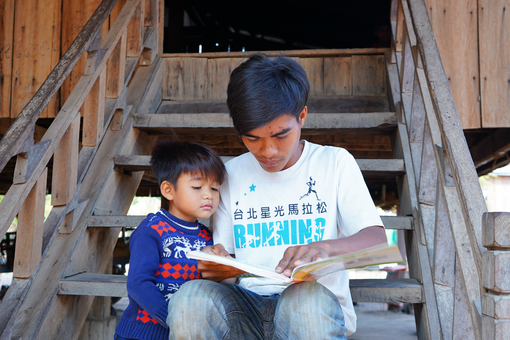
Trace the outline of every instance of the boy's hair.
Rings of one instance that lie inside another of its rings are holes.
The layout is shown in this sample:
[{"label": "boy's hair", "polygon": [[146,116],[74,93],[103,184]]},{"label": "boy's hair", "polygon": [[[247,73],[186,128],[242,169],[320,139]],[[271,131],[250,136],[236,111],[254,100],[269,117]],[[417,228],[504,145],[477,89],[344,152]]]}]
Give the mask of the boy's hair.
[{"label": "boy's hair", "polygon": [[157,141],[153,148],[150,163],[154,174],[158,180],[160,186],[164,180],[177,187],[177,181],[180,176],[185,173],[194,174],[199,174],[206,178],[217,182],[220,184],[224,181],[226,174],[226,170],[223,162],[217,153],[209,147],[196,143],[184,141]]},{"label": "boy's hair", "polygon": [[299,121],[299,115],[307,103],[310,86],[306,73],[303,69],[295,60],[285,57],[268,57],[262,54],[255,54],[239,66],[232,72],[227,90],[227,103],[236,132],[242,136],[257,128],[261,127],[286,114],[291,114]]}]

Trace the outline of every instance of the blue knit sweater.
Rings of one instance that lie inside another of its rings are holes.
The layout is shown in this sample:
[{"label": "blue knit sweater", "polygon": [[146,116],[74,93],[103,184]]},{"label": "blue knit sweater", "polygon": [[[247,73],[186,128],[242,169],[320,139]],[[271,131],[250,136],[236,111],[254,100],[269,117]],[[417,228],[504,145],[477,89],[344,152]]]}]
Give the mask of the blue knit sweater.
[{"label": "blue knit sweater", "polygon": [[162,208],[155,214],[149,214],[132,234],[130,238],[130,261],[127,285],[129,304],[122,316],[121,320],[116,329],[116,334],[129,339],[168,339],[169,332],[166,320],[168,313],[168,301],[174,292],[187,281],[202,278],[197,269],[197,261],[188,259],[184,254],[190,250],[199,250],[208,245],[213,245],[212,236],[206,227],[196,222],[192,223],[181,220],[172,215]]}]

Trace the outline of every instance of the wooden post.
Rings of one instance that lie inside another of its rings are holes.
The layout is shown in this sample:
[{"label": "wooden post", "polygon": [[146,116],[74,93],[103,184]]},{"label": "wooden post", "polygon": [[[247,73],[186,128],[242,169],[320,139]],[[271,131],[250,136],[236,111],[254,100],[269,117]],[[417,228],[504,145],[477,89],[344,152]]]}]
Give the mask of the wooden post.
[{"label": "wooden post", "polygon": [[106,98],[117,98],[121,93],[124,87],[126,62],[126,53],[127,31],[124,32],[107,62],[107,85]]},{"label": "wooden post", "polygon": [[71,124],[63,136],[54,154],[52,184],[52,206],[60,206],[68,204],[75,194],[77,187],[78,154],[79,148],[80,118],[78,115]]},{"label": "wooden post", "polygon": [[105,103],[106,81],[106,68],[97,79],[82,107],[83,121],[83,127],[82,144],[85,146],[96,146],[101,139],[104,129],[104,115]]},{"label": "wooden post", "polygon": [[500,340],[507,339],[510,332],[510,225],[510,213],[494,212],[483,214],[483,227],[482,240],[483,246],[489,250],[482,255],[482,279],[483,287],[488,290],[484,295],[482,301],[482,331],[484,340]]},{"label": "wooden post", "polygon": [[37,267],[41,259],[43,231],[44,211],[47,177],[47,170],[46,168],[30,192],[21,209],[18,215],[18,225],[16,239],[16,249],[13,273],[14,278],[29,278]]},{"label": "wooden post", "polygon": [[144,18],[145,4],[144,0],[142,0],[137,7],[136,11],[131,20],[128,26],[127,49],[127,57],[138,57],[142,51],[143,45],[143,38]]}]

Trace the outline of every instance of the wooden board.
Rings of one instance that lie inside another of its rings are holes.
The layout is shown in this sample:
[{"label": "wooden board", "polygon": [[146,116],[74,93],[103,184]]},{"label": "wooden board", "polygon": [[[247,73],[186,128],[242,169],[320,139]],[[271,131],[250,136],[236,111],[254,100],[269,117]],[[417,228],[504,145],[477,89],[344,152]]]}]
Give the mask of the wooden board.
[{"label": "wooden board", "polygon": [[510,250],[510,213],[506,212],[492,212],[488,213],[483,213],[483,225],[482,242],[483,246],[489,249],[502,250]]},{"label": "wooden board", "polygon": [[14,278],[23,278],[27,279],[31,276],[41,260],[43,233],[44,211],[47,177],[48,173],[46,169],[36,183],[25,201],[19,214],[16,242],[16,251],[13,272]]},{"label": "wooden board", "polygon": [[386,93],[387,89],[387,81],[384,55],[357,55],[352,57],[352,71],[353,95],[382,95]]},{"label": "wooden board", "polygon": [[[134,117],[135,121],[134,126],[145,131],[162,131],[166,128],[176,129],[179,128],[232,128],[233,124],[228,114],[214,113],[206,114],[136,114]],[[381,113],[349,114],[308,114],[307,118],[304,125],[304,130],[323,129],[376,129],[395,128],[396,122],[395,114],[390,112],[385,112]]]},{"label": "wooden board", "polygon": [[324,85],[323,96],[352,95],[352,77],[351,73],[352,61],[352,57],[325,57],[323,62],[324,74]]},{"label": "wooden board", "polygon": [[241,63],[242,58],[230,58],[226,59],[209,59],[207,65],[207,86],[205,94],[205,98],[210,99],[220,99],[227,100],[227,87],[230,79],[230,75],[233,70]]},{"label": "wooden board", "polygon": [[[15,5],[15,20],[12,70],[11,117],[15,118],[35,94],[51,71],[56,65],[60,58],[60,43],[61,9],[62,4],[61,0],[42,2],[38,0],[18,0]],[[57,94],[50,102],[46,110],[42,112],[41,117],[54,117],[57,113],[59,103]]]},{"label": "wooden board", "polygon": [[199,100],[205,98],[207,91],[207,59],[201,58],[166,58],[162,60],[164,77],[162,83],[163,89],[163,100]]},{"label": "wooden board", "polygon": [[14,15],[14,0],[5,0],[0,3],[0,118],[6,118],[10,117],[10,113],[12,70],[13,48]]},{"label": "wooden board", "polygon": [[[460,0],[454,1],[426,0],[430,20],[442,61],[461,123],[464,129],[480,128],[481,119],[479,98],[480,92],[478,49],[477,15],[478,11],[477,0]],[[502,32],[503,26],[498,30],[491,18],[485,22],[485,33],[482,37],[482,24],[480,28],[480,54],[487,56],[492,55],[490,59],[495,58],[497,51],[506,50],[497,47],[505,42],[495,37],[495,32]],[[491,92],[485,100],[492,101],[491,105],[503,94],[505,90],[496,88],[503,86],[507,87],[507,74],[505,77],[500,79],[495,86],[487,90]],[[484,7],[482,3],[487,3],[487,9],[496,7],[492,0],[486,0],[478,5]],[[497,111],[487,112],[488,116],[500,116],[501,105]],[[493,74],[502,74],[494,64],[490,64]],[[492,18],[502,18],[503,11],[501,7],[499,12],[493,14]],[[499,1],[502,8],[505,1]],[[487,45],[482,45],[491,40],[493,41]],[[507,117],[510,125],[510,113]],[[480,64],[484,64],[483,57]],[[487,72],[481,76],[486,77]]]},{"label": "wooden board", "polygon": [[369,280],[371,279],[363,280],[355,279],[350,281],[350,288],[353,302],[389,302],[398,303],[402,302],[411,303],[424,303],[422,291],[422,287],[415,279],[387,279],[381,280],[375,279]]},{"label": "wooden board", "polygon": [[297,58],[296,61],[302,66],[306,73],[310,84],[310,90],[309,97],[319,96],[323,96],[324,86],[324,77],[323,62],[323,58]]},{"label": "wooden board", "polygon": [[[506,13],[506,9],[510,9],[508,1],[504,0],[478,0],[478,10],[480,67],[481,99],[481,119],[483,128],[499,127],[510,127],[510,112],[509,108],[510,98],[509,88],[510,49],[508,46],[510,42],[510,21]],[[476,1],[469,1],[474,3],[476,12]],[[471,32],[473,28],[468,31]]]}]

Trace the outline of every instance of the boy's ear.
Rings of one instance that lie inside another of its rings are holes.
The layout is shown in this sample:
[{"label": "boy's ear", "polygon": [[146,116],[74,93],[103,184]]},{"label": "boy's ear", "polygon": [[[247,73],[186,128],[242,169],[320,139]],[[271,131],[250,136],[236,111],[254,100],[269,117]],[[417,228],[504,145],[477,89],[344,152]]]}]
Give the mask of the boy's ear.
[{"label": "boy's ear", "polygon": [[160,190],[162,195],[168,200],[170,201],[173,200],[174,190],[175,190],[173,185],[169,182],[167,181],[163,181],[160,186]]},{"label": "boy's ear", "polygon": [[299,122],[301,126],[302,128],[303,126],[307,116],[307,106],[304,106],[304,107],[299,116]]}]

